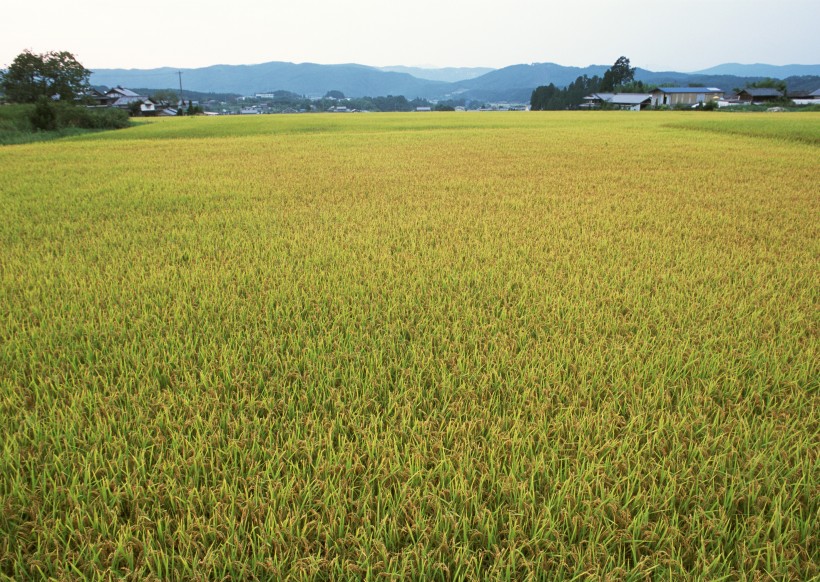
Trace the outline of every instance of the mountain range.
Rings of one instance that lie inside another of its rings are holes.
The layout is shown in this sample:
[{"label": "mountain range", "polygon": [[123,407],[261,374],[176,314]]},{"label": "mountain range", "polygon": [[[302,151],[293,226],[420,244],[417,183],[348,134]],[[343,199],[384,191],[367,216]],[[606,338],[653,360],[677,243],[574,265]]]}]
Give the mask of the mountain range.
[{"label": "mountain range", "polygon": [[[518,64],[498,69],[476,68],[456,68],[436,69],[398,66],[379,68],[356,64],[323,65],[311,63],[268,62],[254,65],[220,65],[191,69],[160,68],[154,69],[99,69],[92,72],[91,81],[92,85],[109,87],[118,86],[157,89],[176,88],[179,83],[179,71],[184,89],[208,93],[233,93],[246,95],[277,90],[285,90],[311,97],[320,97],[330,90],[337,90],[349,97],[403,95],[409,99],[420,97],[431,99],[454,98],[487,101],[528,101],[534,87],[552,83],[562,88],[582,75],[601,76],[610,66],[567,67],[553,63]],[[785,66],[725,64],[694,73],[656,72],[638,68],[635,79],[649,83],[686,85],[692,83],[718,87],[727,91],[763,77],[786,79],[791,90],[820,89],[820,65],[789,65]]]},{"label": "mountain range", "polygon": [[729,75],[747,77],[764,77],[780,79],[785,79],[789,77],[804,76],[820,76],[820,65],[803,65],[797,64],[778,66],[758,63],[753,64],[726,63],[702,70],[696,72],[696,74],[713,75]]}]

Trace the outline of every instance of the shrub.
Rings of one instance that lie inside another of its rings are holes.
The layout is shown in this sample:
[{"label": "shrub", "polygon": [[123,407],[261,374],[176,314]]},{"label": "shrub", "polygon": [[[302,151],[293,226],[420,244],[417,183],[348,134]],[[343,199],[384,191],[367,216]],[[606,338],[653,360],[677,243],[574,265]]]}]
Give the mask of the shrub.
[{"label": "shrub", "polygon": [[30,120],[34,129],[40,131],[52,131],[58,128],[57,120],[57,116],[53,102],[48,97],[40,97],[37,101],[35,106],[30,115]]},{"label": "shrub", "polygon": [[33,105],[8,104],[0,106],[0,132],[29,132],[33,131],[31,120],[33,109]]},{"label": "shrub", "polygon": [[127,112],[119,109],[111,108],[94,109],[65,104],[57,108],[59,127],[89,129],[119,129],[128,127],[130,123]]}]

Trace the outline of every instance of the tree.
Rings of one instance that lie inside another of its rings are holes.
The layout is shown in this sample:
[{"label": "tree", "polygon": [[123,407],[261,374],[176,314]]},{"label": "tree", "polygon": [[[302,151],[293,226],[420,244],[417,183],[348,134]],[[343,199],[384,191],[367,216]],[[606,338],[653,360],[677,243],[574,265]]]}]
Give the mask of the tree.
[{"label": "tree", "polygon": [[128,103],[128,111],[130,116],[133,117],[140,116],[142,112],[142,102],[138,100]]},{"label": "tree", "polygon": [[325,94],[324,99],[330,99],[341,100],[345,99],[344,93],[338,90],[330,90]]},{"label": "tree", "polygon": [[48,97],[42,96],[37,99],[34,109],[30,115],[30,120],[34,129],[42,131],[52,131],[57,129],[57,115],[51,100]]},{"label": "tree", "polygon": [[614,91],[616,87],[630,83],[634,80],[635,68],[631,67],[629,59],[624,56],[620,56],[610,69],[605,72],[601,84],[600,91],[605,92]]},{"label": "tree", "polygon": [[598,76],[588,77],[584,74],[564,88],[558,88],[553,84],[538,87],[533,92],[531,98],[531,110],[560,110],[576,108],[582,103],[585,96],[599,91],[601,80]]},{"label": "tree", "polygon": [[8,101],[19,103],[34,103],[41,97],[51,98],[58,95],[60,100],[72,101],[87,89],[91,72],[81,65],[71,53],[65,51],[36,54],[26,50],[18,55],[5,73],[0,74],[0,84]]},{"label": "tree", "polygon": [[179,100],[179,94],[177,91],[170,89],[161,89],[153,92],[149,97],[154,103],[165,106],[176,105]]},{"label": "tree", "polygon": [[770,88],[775,89],[779,91],[785,96],[787,92],[787,83],[783,80],[769,78],[765,78],[752,83],[747,83],[747,88]]},{"label": "tree", "polygon": [[[649,93],[658,88],[657,85],[647,83],[647,85],[641,81],[633,81],[616,87],[620,93]],[[694,84],[689,86],[695,86]]]}]

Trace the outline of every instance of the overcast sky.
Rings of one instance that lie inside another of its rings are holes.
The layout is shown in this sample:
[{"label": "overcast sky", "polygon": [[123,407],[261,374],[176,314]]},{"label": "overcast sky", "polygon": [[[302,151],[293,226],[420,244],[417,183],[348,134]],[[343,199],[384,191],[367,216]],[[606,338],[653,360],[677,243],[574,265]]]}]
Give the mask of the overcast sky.
[{"label": "overcast sky", "polygon": [[628,56],[632,65],[653,70],[695,71],[725,62],[784,64],[817,64],[820,60],[820,0],[671,0],[629,4],[612,0],[511,0],[507,2],[472,0],[416,0],[397,3],[383,0],[226,1],[116,2],[108,0],[13,2],[4,7],[0,33],[0,66],[5,67],[25,48],[36,52],[70,50],[86,68],[150,68],[162,66],[189,68],[220,64],[252,64],[271,61],[423,66],[482,66],[498,68],[519,63],[550,62],[566,65],[612,64],[620,55]]}]

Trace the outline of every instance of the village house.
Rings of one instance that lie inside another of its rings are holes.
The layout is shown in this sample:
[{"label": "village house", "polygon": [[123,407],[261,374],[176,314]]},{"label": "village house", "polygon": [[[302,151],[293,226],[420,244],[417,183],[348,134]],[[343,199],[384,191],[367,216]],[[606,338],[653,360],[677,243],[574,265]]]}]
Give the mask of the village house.
[{"label": "village house", "polygon": [[156,106],[147,96],[141,95],[120,86],[118,86],[109,90],[104,96],[111,101],[109,105],[117,108],[129,110],[133,103],[140,103],[140,112],[144,115],[153,115],[157,111]]},{"label": "village house", "polygon": [[781,100],[784,98],[784,94],[780,90],[772,88],[746,88],[738,93],[738,99],[743,102],[750,103],[763,103]]},{"label": "village house", "polygon": [[117,98],[103,93],[93,88],[89,88],[78,97],[78,100],[82,101],[90,107],[110,107],[115,102]]},{"label": "village house", "polygon": [[693,87],[669,87],[665,88],[657,88],[651,92],[651,103],[653,107],[664,106],[673,107],[681,105],[696,105],[718,100],[723,97],[724,91],[717,88]]},{"label": "village house", "polygon": [[820,89],[810,92],[790,93],[789,96],[795,105],[809,105],[820,104]]}]

